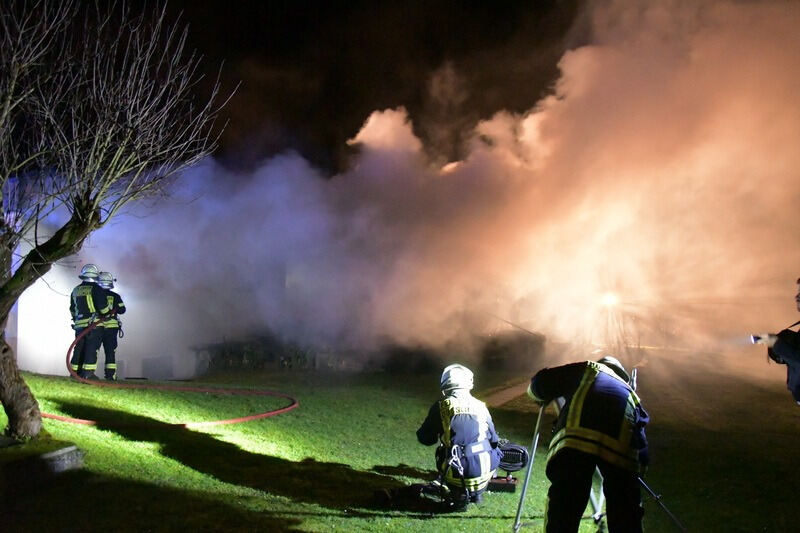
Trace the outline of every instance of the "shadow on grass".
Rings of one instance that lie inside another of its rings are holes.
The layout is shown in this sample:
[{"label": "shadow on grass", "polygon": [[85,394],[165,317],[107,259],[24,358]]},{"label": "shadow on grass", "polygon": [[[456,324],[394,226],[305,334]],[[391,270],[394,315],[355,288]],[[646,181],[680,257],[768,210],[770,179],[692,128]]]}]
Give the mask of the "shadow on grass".
[{"label": "shadow on grass", "polygon": [[380,474],[394,476],[402,476],[427,480],[432,480],[436,478],[437,474],[434,470],[426,470],[404,464],[401,463],[395,466],[385,465],[376,465],[371,470]]},{"label": "shadow on grass", "polygon": [[84,471],[71,471],[59,475],[46,482],[29,483],[26,490],[16,490],[11,497],[4,497],[0,503],[3,518],[2,527],[3,533],[42,531],[112,531],[117,532],[138,531],[272,531],[279,532],[298,531],[302,521],[269,513],[251,511],[187,491],[144,483],[128,481]]},{"label": "shadow on grass", "polygon": [[169,425],[150,418],[119,411],[72,403],[62,402],[59,409],[75,417],[96,420],[98,429],[113,431],[127,440],[159,443],[161,454],[197,471],[224,482],[255,489],[301,502],[316,504],[332,509],[347,510],[354,516],[353,508],[382,509],[374,500],[375,490],[396,488],[403,485],[387,475],[356,470],[346,464],[322,462],[309,458],[299,461],[292,461],[277,457],[248,452],[233,444],[219,440],[211,435]]},{"label": "shadow on grass", "polygon": [[[529,448],[533,437],[539,411],[521,412],[511,407],[504,406],[489,409],[500,437]],[[546,450],[552,433],[552,430],[556,417],[552,407],[547,409],[541,424],[539,445],[541,450]]]}]

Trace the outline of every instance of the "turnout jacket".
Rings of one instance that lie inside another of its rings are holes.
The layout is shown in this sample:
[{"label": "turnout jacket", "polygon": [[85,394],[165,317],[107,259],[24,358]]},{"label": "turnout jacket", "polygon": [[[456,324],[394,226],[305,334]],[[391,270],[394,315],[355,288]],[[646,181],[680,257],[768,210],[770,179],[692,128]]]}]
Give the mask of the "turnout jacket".
[{"label": "turnout jacket", "polygon": [[789,329],[785,329],[777,334],[777,339],[773,347],[769,349],[771,358],[777,362],[781,362],[787,365],[787,387],[796,402],[800,404],[800,333],[794,331]]},{"label": "turnout jacket", "polygon": [[111,307],[106,298],[105,291],[100,286],[93,282],[83,281],[72,290],[70,300],[70,311],[75,328],[85,328],[95,319],[110,312]]},{"label": "turnout jacket", "polygon": [[448,467],[453,459],[463,468],[463,473],[465,488],[473,492],[483,490],[493,476],[502,457],[502,451],[497,447],[499,439],[490,414],[485,404],[475,398],[466,390],[457,390],[451,392],[441,400],[432,405],[424,421],[416,433],[419,442],[425,445],[432,445],[440,441],[440,447],[437,451],[437,466],[444,475],[445,482],[452,486],[462,487],[462,480],[456,468]]},{"label": "turnout jacket", "polygon": [[586,361],[541,370],[532,378],[528,392],[534,399],[547,403],[561,396],[566,402],[560,412],[554,428],[548,455],[548,461],[564,448],[570,448],[594,455],[612,464],[631,471],[637,471],[648,463],[647,443],[644,429],[649,420],[649,416],[642,406],[636,392],[608,366],[591,361]]},{"label": "turnout jacket", "polygon": [[124,314],[126,310],[125,305],[119,294],[109,289],[103,289],[105,293],[105,298],[110,310],[111,316],[101,324],[107,329],[118,329],[120,326],[120,322],[116,317],[119,315]]}]

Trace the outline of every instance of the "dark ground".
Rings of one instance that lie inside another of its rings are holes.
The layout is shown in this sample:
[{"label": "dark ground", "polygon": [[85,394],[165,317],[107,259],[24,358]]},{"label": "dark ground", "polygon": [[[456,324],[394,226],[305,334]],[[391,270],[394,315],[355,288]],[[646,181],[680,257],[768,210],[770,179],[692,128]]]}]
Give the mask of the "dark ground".
[{"label": "dark ground", "polygon": [[[729,355],[677,352],[654,352],[648,355],[639,373],[639,392],[652,418],[648,433],[651,445],[652,466],[646,479],[656,491],[661,492],[664,502],[684,523],[690,531],[765,531],[780,532],[797,531],[796,492],[791,488],[800,468],[800,450],[797,445],[797,437],[800,433],[800,410],[785,387],[785,367],[766,363],[762,349],[753,348]],[[670,531],[670,523],[656,505],[649,505],[648,522],[651,531]]]}]

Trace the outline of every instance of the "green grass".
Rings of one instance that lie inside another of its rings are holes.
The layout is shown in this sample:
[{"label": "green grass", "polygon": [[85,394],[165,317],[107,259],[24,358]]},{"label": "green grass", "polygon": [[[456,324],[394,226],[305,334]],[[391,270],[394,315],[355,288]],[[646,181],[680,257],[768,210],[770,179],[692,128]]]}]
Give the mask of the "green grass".
[{"label": "green grass", "polygon": [[[372,502],[372,491],[433,478],[433,449],[417,444],[414,433],[436,395],[430,380],[404,378],[397,382],[384,375],[352,376],[323,373],[284,373],[217,377],[212,384],[272,388],[290,393],[300,400],[300,408],[277,417],[241,424],[194,430],[159,427],[162,422],[210,420],[240,416],[285,405],[285,399],[264,397],[239,397],[175,392],[101,389],[62,379],[25,374],[44,412],[100,421],[97,428],[46,420],[44,425],[53,438],[73,442],[86,452],[86,469],[62,474],[49,484],[29,488],[11,501],[12,531],[167,531],[171,530],[318,531],[507,531],[513,522],[519,494],[488,494],[483,505],[458,514],[435,515],[427,509],[380,509]],[[544,487],[541,469],[529,491],[525,515],[528,519],[542,516]],[[530,440],[529,419],[499,429],[511,440]],[[498,420],[517,418],[498,411]]]},{"label": "green grass", "polygon": [[[437,376],[354,375],[302,372],[208,376],[203,383],[275,389],[297,397],[300,408],[270,419],[198,430],[168,428],[164,423],[231,418],[284,406],[286,399],[266,397],[242,397],[175,392],[102,389],[64,379],[25,374],[44,411],[100,421],[96,428],[47,420],[44,427],[54,439],[76,443],[86,453],[84,470],[63,473],[50,482],[32,485],[23,480],[3,497],[3,531],[416,531],[510,531],[520,493],[488,493],[483,504],[461,513],[437,514],[424,507],[381,509],[372,500],[373,490],[433,479],[433,449],[417,444],[414,433],[435,397]],[[713,383],[680,381],[682,390],[670,379],[660,383],[639,378],[650,389],[641,393],[653,419],[649,432],[654,462],[647,480],[663,494],[665,503],[693,531],[792,531],[794,491],[780,484],[797,473],[797,414],[782,407],[767,414],[753,407],[755,401],[789,404],[780,386],[744,387],[741,381],[719,375]],[[530,402],[521,397],[491,411],[502,437],[529,446],[536,414]],[[543,471],[547,432],[552,419],[548,414],[525,506],[523,531],[540,531],[547,487]],[[652,502],[648,502],[645,523],[647,531],[673,531],[671,524]],[[700,399],[687,400],[700,389],[708,394],[707,403],[725,399],[719,408],[725,419],[712,415]],[[492,375],[475,395],[481,397],[510,378]],[[18,448],[0,450],[0,463],[19,453]],[[585,520],[580,531],[595,531],[590,519]]]}]

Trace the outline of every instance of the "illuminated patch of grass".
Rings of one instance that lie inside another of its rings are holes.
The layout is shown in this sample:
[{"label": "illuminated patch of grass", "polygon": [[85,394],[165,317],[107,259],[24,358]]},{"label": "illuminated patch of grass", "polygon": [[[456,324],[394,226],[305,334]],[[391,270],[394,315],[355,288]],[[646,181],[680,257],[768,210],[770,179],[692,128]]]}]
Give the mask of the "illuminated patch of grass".
[{"label": "illuminated patch of grass", "polygon": [[[3,498],[3,531],[348,531],[486,532],[511,530],[520,493],[490,493],[481,507],[472,506],[464,513],[436,514],[415,508],[383,509],[372,501],[372,491],[433,478],[433,449],[417,444],[414,433],[437,394],[437,375],[406,376],[333,374],[322,371],[222,375],[203,378],[208,385],[275,389],[297,397],[300,408],[277,417],[241,424],[196,430],[169,428],[166,423],[237,417],[285,405],[285,399],[153,391],[104,390],[65,379],[25,374],[44,411],[100,421],[101,427],[80,426],[47,420],[44,426],[54,440],[76,443],[86,454],[84,468],[14,492]],[[793,493],[787,482],[800,466],[795,444],[798,427],[796,409],[779,386],[757,389],[725,376],[694,383],[688,375],[659,384],[645,382],[642,396],[653,418],[649,431],[654,461],[647,479],[691,531],[794,531]],[[524,396],[491,410],[501,436],[528,447],[537,413]],[[524,531],[540,531],[548,484],[542,468],[553,415],[547,414],[524,512]],[[675,530],[653,501],[646,502],[645,526],[648,533]],[[497,375],[475,393],[480,398],[519,377]],[[708,396],[700,404],[682,403],[689,393]],[[0,463],[23,450],[0,450]],[[596,530],[590,520],[583,520],[582,533]],[[763,406],[780,406],[765,412]]]},{"label": "illuminated patch of grass", "polygon": [[[434,515],[414,509],[384,509],[374,505],[373,490],[433,479],[433,449],[417,444],[414,433],[436,395],[437,376],[406,377],[397,381],[385,375],[352,376],[339,374],[289,372],[268,374],[226,375],[206,379],[208,385],[269,388],[292,394],[301,402],[299,409],[273,418],[241,424],[197,430],[167,428],[164,423],[230,418],[279,407],[287,403],[281,398],[231,396],[158,391],[103,389],[64,379],[25,374],[26,379],[46,412],[100,421],[100,427],[79,426],[47,420],[44,425],[54,438],[75,443],[86,453],[84,470],[60,475],[54,480],[18,495],[9,511],[14,518],[10,531],[78,530],[151,531],[186,529],[264,531],[475,531],[508,531],[516,511],[518,494],[488,494],[483,505],[458,514]],[[545,485],[539,468],[526,509],[526,517],[541,517]],[[527,419],[498,429],[511,439],[530,437]],[[498,414],[511,422],[514,416]]]}]

